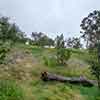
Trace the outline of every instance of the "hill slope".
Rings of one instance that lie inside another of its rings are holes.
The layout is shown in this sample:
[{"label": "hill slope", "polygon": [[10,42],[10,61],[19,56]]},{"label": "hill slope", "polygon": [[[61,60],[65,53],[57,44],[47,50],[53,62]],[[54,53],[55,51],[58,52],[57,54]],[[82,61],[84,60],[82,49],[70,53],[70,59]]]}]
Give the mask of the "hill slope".
[{"label": "hill slope", "polygon": [[17,83],[17,84],[21,86],[24,92],[25,98],[25,100],[100,100],[98,92],[98,89],[95,87],[87,88],[89,87],[78,86],[56,82],[46,82],[46,83],[41,80],[40,79],[40,75],[42,71],[47,71],[58,74],[66,76],[79,76],[83,75],[91,79],[95,78],[90,74],[89,65],[81,58],[82,59],[78,59],[79,56],[78,53],[72,54],[72,56],[68,62],[68,65],[66,66],[54,66],[51,64],[53,66],[46,66],[44,63],[44,56],[47,58],[55,54],[55,50],[53,49],[47,49],[30,46],[27,47],[23,45],[17,45],[17,46],[12,48],[6,59],[7,59],[7,65],[0,65],[0,78],[3,79],[15,80]]}]

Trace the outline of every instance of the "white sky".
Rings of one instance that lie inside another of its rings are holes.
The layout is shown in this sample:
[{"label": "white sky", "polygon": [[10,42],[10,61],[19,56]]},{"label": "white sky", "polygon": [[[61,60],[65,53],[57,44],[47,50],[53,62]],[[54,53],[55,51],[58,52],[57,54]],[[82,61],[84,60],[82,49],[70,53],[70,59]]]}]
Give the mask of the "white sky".
[{"label": "white sky", "polygon": [[89,14],[87,13],[89,13],[94,10],[100,10],[100,0],[0,0],[0,14],[5,16],[12,17],[10,18],[14,20],[13,21],[17,23],[17,24],[21,29],[23,31],[28,35],[31,34],[32,30],[34,32],[44,32],[50,36],[50,37],[54,37],[59,34],[62,33],[66,36],[64,37],[75,36],[79,36],[80,32],[80,23],[83,18]]}]

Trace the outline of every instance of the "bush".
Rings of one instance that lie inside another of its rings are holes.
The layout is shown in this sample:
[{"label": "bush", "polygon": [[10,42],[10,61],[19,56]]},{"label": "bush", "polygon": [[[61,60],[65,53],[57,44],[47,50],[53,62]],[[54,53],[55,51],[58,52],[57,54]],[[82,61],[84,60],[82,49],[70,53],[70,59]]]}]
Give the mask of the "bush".
[{"label": "bush", "polygon": [[57,49],[57,62],[58,64],[65,65],[66,63],[66,61],[68,61],[71,55],[70,50],[66,50],[65,48],[59,48],[61,49]]},{"label": "bush", "polygon": [[44,62],[45,65],[51,67],[55,67],[57,65],[57,61],[56,58],[52,57],[48,57],[44,56],[43,58]]},{"label": "bush", "polygon": [[4,43],[0,42],[0,64],[4,63],[5,59],[5,58],[7,54],[10,49],[10,46],[6,43]]},{"label": "bush", "polygon": [[6,80],[0,80],[0,100],[24,100],[24,97],[21,89],[14,81]]}]

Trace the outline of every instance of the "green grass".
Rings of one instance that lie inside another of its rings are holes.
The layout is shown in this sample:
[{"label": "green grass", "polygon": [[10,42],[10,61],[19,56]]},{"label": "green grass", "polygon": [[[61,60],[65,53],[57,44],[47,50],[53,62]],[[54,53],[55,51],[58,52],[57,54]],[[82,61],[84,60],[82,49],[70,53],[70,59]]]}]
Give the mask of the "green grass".
[{"label": "green grass", "polygon": [[75,89],[79,90],[80,94],[86,99],[84,100],[100,100],[100,90],[96,87],[90,87],[76,86],[72,86],[73,91],[74,89],[77,90]]},{"label": "green grass", "polygon": [[49,57],[44,56],[43,59],[45,65],[49,67],[53,67],[57,66],[57,62],[55,58],[53,56]]},{"label": "green grass", "polygon": [[65,83],[51,82],[45,82],[47,83],[40,81],[34,81],[31,83],[32,89],[32,94],[33,94],[35,99],[38,100],[100,100],[100,89],[99,91],[97,87],[84,87],[80,85],[79,86],[75,85],[67,84],[68,83],[63,84]]},{"label": "green grass", "polygon": [[79,94],[76,90],[72,90],[69,86],[66,85],[68,84],[53,82],[47,82],[47,83],[40,81],[36,81],[38,82],[32,82],[32,84],[31,84],[33,88],[32,87],[32,92],[34,96],[35,100],[81,100],[85,97],[81,97],[83,96]]},{"label": "green grass", "polygon": [[33,47],[32,52],[34,54],[39,54],[43,52],[43,48]]},{"label": "green grass", "polygon": [[0,80],[0,100],[25,100],[24,97],[24,95],[22,94],[24,94],[22,90],[21,91],[21,87],[18,86],[14,81],[6,80]]}]

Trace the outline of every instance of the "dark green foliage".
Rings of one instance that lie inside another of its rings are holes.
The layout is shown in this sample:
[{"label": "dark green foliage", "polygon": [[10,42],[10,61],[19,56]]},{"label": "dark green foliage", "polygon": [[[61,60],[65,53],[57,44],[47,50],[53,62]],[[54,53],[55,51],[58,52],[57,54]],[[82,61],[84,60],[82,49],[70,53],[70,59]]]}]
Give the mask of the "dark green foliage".
[{"label": "dark green foliage", "polygon": [[26,100],[24,99],[23,90],[22,92],[21,87],[18,86],[14,81],[6,80],[0,80],[0,100]]},{"label": "dark green foliage", "polygon": [[56,37],[55,42],[55,46],[57,49],[61,48],[65,48],[65,43],[63,34],[61,34],[61,35]]},{"label": "dark green foliage", "polygon": [[81,26],[82,32],[81,30],[82,36],[87,42],[87,47],[90,48],[94,48],[96,43],[97,43],[98,40],[100,40],[100,11],[98,10],[97,10],[93,11],[93,12],[88,14],[88,16],[83,19],[80,26]]},{"label": "dark green foliage", "polygon": [[100,50],[99,45],[100,47],[100,43],[98,43],[97,48],[98,49],[91,50],[90,54],[90,58],[91,57],[88,61],[91,66],[91,71],[92,73],[96,78],[98,82],[98,86],[100,89],[100,57],[99,56]]},{"label": "dark green foliage", "polygon": [[41,47],[46,46],[53,46],[54,45],[54,41],[46,35],[45,34],[41,32],[37,33],[38,32],[32,32],[32,38],[34,39],[33,43],[34,45],[43,46]]},{"label": "dark green foliage", "polygon": [[83,35],[82,36],[87,42],[87,46],[89,49],[89,51],[91,58],[89,62],[91,66],[91,70],[92,74],[96,76],[98,83],[99,88],[100,86],[100,11],[96,10],[95,10],[82,20],[81,24],[82,32]]},{"label": "dark green foliage", "polygon": [[51,46],[54,44],[54,41],[46,36],[41,37],[38,41],[39,45],[42,46],[46,46],[44,45]]},{"label": "dark green foliage", "polygon": [[20,42],[20,44],[24,36],[22,32],[21,32],[19,28],[15,23],[11,23],[9,18],[7,17],[5,17],[1,16],[0,19],[0,64],[7,64],[7,59],[6,58],[8,57],[6,57],[9,51],[12,47],[12,45],[16,43],[16,42]]},{"label": "dark green foliage", "polygon": [[9,45],[1,43],[0,44],[0,64],[6,63],[5,62],[5,58],[10,49]]},{"label": "dark green foliage", "polygon": [[70,51],[63,48],[61,48],[57,50],[57,60],[58,64],[64,64],[62,65],[66,64],[66,61],[68,61],[71,55]]},{"label": "dark green foliage", "polygon": [[6,56],[6,54],[7,52],[5,48],[1,48],[3,49],[0,49],[0,64],[2,64],[3,63]]},{"label": "dark green foliage", "polygon": [[93,75],[95,75],[96,79],[97,77],[98,85],[99,89],[100,87],[100,63],[99,62],[95,62],[93,61],[92,60],[91,65],[92,70],[91,71]]},{"label": "dark green foliage", "polygon": [[67,47],[73,48],[77,49],[82,47],[82,45],[79,38],[75,37],[77,38],[74,37],[73,38],[69,38],[67,41]]},{"label": "dark green foliage", "polygon": [[18,42],[23,40],[24,36],[24,35],[19,28],[15,23],[10,23],[9,20],[11,20],[7,17],[0,17],[0,41],[1,39],[4,43],[5,42],[9,40],[11,40],[13,43]]}]

